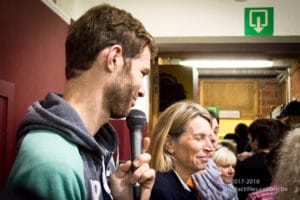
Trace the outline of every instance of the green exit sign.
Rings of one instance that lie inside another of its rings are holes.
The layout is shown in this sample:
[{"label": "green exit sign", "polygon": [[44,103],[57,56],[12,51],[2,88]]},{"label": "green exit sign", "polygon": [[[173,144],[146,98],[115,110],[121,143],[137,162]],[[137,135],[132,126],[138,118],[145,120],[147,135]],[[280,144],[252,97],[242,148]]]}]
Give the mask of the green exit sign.
[{"label": "green exit sign", "polygon": [[245,35],[248,36],[272,36],[274,31],[274,22],[273,17],[274,19],[274,11],[272,7],[262,7],[260,8],[245,8]]}]

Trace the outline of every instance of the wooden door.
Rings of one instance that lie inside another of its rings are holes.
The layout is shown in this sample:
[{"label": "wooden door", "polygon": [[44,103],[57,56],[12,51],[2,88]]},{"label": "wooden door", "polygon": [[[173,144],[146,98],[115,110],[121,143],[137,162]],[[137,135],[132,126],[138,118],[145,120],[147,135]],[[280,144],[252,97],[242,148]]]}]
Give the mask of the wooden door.
[{"label": "wooden door", "polygon": [[15,88],[14,84],[3,80],[0,80],[0,188],[2,188],[5,182],[9,172],[10,166],[10,164],[12,160],[12,150],[13,146],[15,143],[14,139],[13,126],[13,114],[14,96],[14,92]]},{"label": "wooden door", "polygon": [[214,106],[219,107],[220,110],[236,110],[240,111],[240,119],[249,119],[251,120],[257,118],[258,114],[258,85],[257,81],[253,80],[233,80],[228,79],[224,80],[200,80],[200,104],[206,107],[210,106]]}]

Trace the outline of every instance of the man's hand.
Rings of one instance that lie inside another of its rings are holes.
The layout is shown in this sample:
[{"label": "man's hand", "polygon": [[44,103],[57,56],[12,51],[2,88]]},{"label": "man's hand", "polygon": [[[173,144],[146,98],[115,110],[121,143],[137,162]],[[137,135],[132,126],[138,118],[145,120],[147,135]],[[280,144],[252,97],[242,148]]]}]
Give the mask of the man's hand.
[{"label": "man's hand", "polygon": [[113,173],[110,180],[111,184],[111,189],[114,199],[121,200],[121,199],[128,200],[133,199],[133,186],[138,182],[141,188],[141,200],[146,200],[150,199],[151,191],[154,184],[155,178],[155,171],[150,168],[149,164],[151,159],[151,155],[149,153],[145,153],[150,145],[150,139],[146,136],[143,140],[143,147],[142,154],[137,157],[133,162],[133,166],[136,168],[134,172],[131,172],[131,168],[132,162],[130,161],[121,164],[118,168],[115,173]]}]

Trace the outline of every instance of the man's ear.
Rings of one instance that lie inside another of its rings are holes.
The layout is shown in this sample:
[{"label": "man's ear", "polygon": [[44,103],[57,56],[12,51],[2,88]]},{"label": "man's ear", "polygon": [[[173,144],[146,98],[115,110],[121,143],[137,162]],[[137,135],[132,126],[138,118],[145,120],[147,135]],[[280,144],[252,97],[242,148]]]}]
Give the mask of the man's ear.
[{"label": "man's ear", "polygon": [[120,45],[119,45],[113,45],[113,47],[112,45],[108,54],[108,60],[107,58],[108,65],[108,69],[111,71],[115,70],[116,66],[120,66],[119,65],[123,66],[122,48]]},{"label": "man's ear", "polygon": [[173,154],[174,152],[175,147],[174,149],[174,143],[173,145],[174,141],[169,137],[171,136],[167,136],[166,143],[165,141],[164,148],[168,153]]},{"label": "man's ear", "polygon": [[105,63],[107,67],[107,70],[111,72],[115,70],[117,66],[123,66],[124,63],[122,55],[122,47],[119,45],[114,45],[109,47],[108,47],[103,50],[98,56],[97,59],[102,59],[97,61],[99,61],[99,63],[104,61],[102,60],[105,60]]}]

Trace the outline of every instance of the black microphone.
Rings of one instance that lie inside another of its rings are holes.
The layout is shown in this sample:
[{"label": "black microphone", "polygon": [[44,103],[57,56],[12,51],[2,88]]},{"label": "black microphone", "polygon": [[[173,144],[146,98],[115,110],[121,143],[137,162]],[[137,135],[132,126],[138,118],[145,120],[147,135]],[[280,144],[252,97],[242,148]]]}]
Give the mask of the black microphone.
[{"label": "black microphone", "polygon": [[[144,112],[136,109],[132,109],[126,119],[127,127],[129,128],[130,134],[131,157],[132,162],[138,155],[142,153],[142,131],[146,123],[146,117]],[[140,195],[141,191],[139,183],[137,183],[133,186],[133,190],[134,200],[140,200]],[[132,164],[132,171],[136,170],[135,169]]]}]

